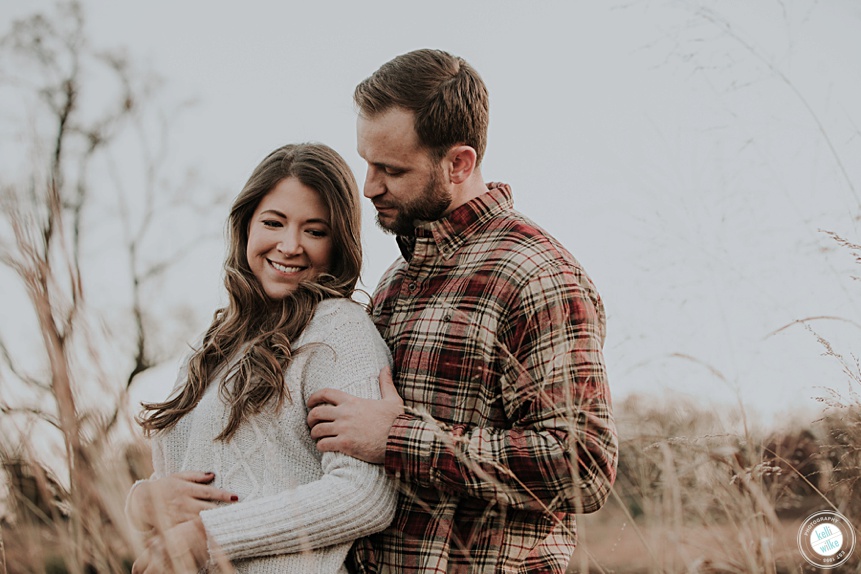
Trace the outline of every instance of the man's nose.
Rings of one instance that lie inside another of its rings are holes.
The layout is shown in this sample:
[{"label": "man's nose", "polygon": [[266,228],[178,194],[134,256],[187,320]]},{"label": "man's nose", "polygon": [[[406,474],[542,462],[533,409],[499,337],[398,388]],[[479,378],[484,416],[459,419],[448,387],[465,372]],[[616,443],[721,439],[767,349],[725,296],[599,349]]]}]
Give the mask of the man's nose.
[{"label": "man's nose", "polygon": [[364,196],[369,199],[382,195],[385,191],[385,187],[379,170],[373,166],[369,166],[367,170],[363,191]]}]

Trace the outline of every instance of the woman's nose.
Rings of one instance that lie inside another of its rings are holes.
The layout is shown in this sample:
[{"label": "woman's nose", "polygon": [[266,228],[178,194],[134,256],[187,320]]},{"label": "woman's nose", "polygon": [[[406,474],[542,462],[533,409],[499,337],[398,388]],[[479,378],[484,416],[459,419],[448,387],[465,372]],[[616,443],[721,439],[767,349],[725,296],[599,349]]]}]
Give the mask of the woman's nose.
[{"label": "woman's nose", "polygon": [[280,252],[289,255],[301,253],[302,249],[301,241],[300,241],[298,233],[290,232],[285,232],[278,243],[277,248]]}]

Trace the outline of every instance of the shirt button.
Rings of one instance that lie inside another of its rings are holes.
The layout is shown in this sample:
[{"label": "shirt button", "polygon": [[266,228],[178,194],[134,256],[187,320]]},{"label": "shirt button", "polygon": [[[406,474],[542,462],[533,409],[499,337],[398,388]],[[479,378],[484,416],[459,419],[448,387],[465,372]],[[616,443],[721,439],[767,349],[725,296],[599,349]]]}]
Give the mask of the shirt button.
[{"label": "shirt button", "polygon": [[445,322],[449,322],[451,319],[451,315],[447,314],[442,317],[442,321]]},{"label": "shirt button", "polygon": [[417,286],[418,287],[416,282],[410,282],[408,286],[408,287],[411,292],[415,292],[417,290]]}]

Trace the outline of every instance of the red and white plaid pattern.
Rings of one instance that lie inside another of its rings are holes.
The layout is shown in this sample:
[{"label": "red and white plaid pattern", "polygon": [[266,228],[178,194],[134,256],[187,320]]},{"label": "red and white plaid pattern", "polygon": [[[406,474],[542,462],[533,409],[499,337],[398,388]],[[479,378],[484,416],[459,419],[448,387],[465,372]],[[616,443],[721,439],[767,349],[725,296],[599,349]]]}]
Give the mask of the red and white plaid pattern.
[{"label": "red and white plaid pattern", "polygon": [[416,239],[398,238],[403,256],[385,274],[374,296],[373,319],[394,354],[395,382],[408,410],[396,420],[388,439],[385,466],[388,474],[399,479],[401,491],[395,520],[386,531],[355,543],[353,565],[358,572],[564,572],[574,547],[576,533],[573,513],[589,513],[603,506],[615,477],[618,447],[602,353],[605,330],[604,307],[590,279],[562,245],[514,209],[508,185],[490,183],[490,191],[439,220],[418,228]]}]

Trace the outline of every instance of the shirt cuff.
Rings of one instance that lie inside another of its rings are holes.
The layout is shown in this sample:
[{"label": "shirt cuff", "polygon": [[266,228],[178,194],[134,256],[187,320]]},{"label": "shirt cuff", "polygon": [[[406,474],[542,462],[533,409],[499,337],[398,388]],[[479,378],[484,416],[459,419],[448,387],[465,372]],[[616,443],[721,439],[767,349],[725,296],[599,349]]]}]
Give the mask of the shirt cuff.
[{"label": "shirt cuff", "polygon": [[403,413],[396,418],[389,432],[386,449],[384,466],[387,474],[397,479],[404,480],[426,487],[431,487],[432,452],[434,444],[438,439],[436,435],[442,431],[438,427],[411,414]]}]

